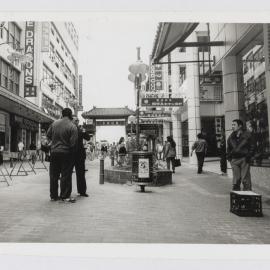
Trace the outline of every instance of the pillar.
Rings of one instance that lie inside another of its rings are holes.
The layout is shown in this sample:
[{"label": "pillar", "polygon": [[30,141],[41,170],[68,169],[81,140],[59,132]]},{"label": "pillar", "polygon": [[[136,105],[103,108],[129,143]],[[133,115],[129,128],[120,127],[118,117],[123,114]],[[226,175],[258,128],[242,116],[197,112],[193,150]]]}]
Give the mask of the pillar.
[{"label": "pillar", "polygon": [[182,134],[181,125],[180,114],[174,113],[172,115],[173,133],[173,137],[176,144],[176,150],[177,158],[182,158]]},{"label": "pillar", "polygon": [[[191,63],[187,65],[187,85],[188,92],[187,90],[188,120],[189,145],[189,150],[197,139],[197,134],[201,132],[200,106],[200,98],[199,75],[199,70],[198,63]],[[198,48],[189,48],[188,51],[189,59],[196,61],[198,60]],[[189,160],[190,164],[197,165],[196,155],[194,154]]]},{"label": "pillar", "polygon": [[[223,81],[224,103],[225,118],[225,122],[226,140],[232,132],[232,121],[235,119],[240,119],[243,121],[245,120],[244,97],[243,87],[241,87],[241,81],[242,73],[241,64],[239,60],[236,56],[228,56],[223,59],[222,64]],[[228,169],[227,171],[229,176],[232,176],[232,172],[231,167],[228,161]]]},{"label": "pillar", "polygon": [[225,118],[225,122],[226,138],[230,135],[232,131],[231,124],[234,119],[238,119],[245,120],[244,97],[244,92],[241,86],[241,81],[242,73],[241,64],[239,60],[238,60],[236,56],[228,56],[223,59],[222,63],[223,81],[224,103]]}]

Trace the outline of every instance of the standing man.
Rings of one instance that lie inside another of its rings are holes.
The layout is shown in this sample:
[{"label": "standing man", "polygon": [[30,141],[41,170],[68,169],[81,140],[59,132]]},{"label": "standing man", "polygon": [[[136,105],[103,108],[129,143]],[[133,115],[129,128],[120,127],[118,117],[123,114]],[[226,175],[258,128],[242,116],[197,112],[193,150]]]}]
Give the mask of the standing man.
[{"label": "standing man", "polygon": [[243,130],[243,123],[240,119],[236,119],[232,121],[232,129],[233,131],[229,137],[227,141],[227,153],[228,159],[231,164],[233,175],[233,190],[240,190],[241,181],[243,185],[243,190],[251,190],[252,188],[251,182],[250,167],[250,159],[254,153],[254,147],[252,139],[250,132]]},{"label": "standing man", "polygon": [[48,139],[51,141],[51,147],[50,170],[50,196],[52,201],[58,201],[58,181],[60,177],[60,197],[63,201],[72,203],[75,202],[75,199],[71,198],[72,186],[72,172],[74,164],[74,160],[75,154],[77,150],[78,132],[76,126],[72,122],[72,112],[70,108],[66,108],[62,110],[62,118],[54,122],[49,128],[47,134]]},{"label": "standing man", "polygon": [[19,137],[18,148],[18,160],[22,160],[24,152],[24,144],[20,138]]},{"label": "standing man", "polygon": [[77,185],[77,190],[80,195],[80,196],[87,197],[89,196],[86,192],[87,189],[85,175],[85,165],[86,153],[83,142],[84,139],[88,141],[90,140],[90,135],[83,130],[79,127],[79,120],[77,116],[73,116],[73,123],[76,125],[78,133],[78,147],[75,156],[75,166]]}]

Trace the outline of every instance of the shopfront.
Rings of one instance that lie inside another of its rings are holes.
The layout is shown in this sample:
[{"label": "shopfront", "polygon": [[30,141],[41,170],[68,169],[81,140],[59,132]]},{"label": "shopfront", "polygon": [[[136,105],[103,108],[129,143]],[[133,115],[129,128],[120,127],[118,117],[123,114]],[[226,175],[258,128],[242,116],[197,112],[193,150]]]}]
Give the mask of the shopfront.
[{"label": "shopfront", "polygon": [[255,159],[253,165],[258,166],[270,166],[269,130],[268,117],[267,90],[266,85],[264,48],[263,39],[263,34],[261,31],[253,41],[244,48],[238,56],[241,62],[242,70],[242,88],[244,91],[244,97],[247,129],[249,129],[254,135],[256,143],[256,148]]},{"label": "shopfront", "polygon": [[10,133],[9,124],[9,116],[6,112],[0,111],[0,146],[4,146],[4,150],[7,151],[9,148],[9,131]]}]

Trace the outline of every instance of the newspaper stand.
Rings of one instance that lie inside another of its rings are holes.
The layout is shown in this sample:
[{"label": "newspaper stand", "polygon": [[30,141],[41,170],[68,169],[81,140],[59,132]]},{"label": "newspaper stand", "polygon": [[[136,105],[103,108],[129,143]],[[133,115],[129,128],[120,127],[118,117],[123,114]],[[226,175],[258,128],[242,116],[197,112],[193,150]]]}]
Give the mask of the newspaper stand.
[{"label": "newspaper stand", "polygon": [[142,192],[146,191],[145,190],[145,186],[150,185],[153,181],[153,153],[151,152],[139,151],[136,151],[132,152],[132,179],[136,184],[140,186]]}]

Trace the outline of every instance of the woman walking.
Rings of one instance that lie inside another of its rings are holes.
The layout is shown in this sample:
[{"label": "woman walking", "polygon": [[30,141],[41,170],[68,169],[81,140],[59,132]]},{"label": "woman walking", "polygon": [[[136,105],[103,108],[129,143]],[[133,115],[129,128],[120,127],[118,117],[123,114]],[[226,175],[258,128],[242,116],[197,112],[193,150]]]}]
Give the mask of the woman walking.
[{"label": "woman walking", "polygon": [[174,163],[175,165],[176,149],[176,144],[171,136],[168,136],[167,139],[167,143],[166,143],[164,156],[166,160],[167,164],[167,169],[170,170],[170,162],[172,165],[172,172],[175,173],[175,168]]},{"label": "woman walking", "polygon": [[200,132],[197,136],[198,140],[196,141],[195,142],[192,147],[191,155],[191,157],[194,150],[195,150],[197,158],[198,163],[198,169],[197,173],[200,174],[202,173],[202,170],[204,162],[205,155],[207,151],[207,143],[202,134]]}]

